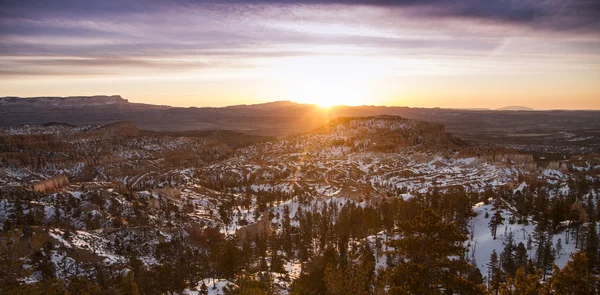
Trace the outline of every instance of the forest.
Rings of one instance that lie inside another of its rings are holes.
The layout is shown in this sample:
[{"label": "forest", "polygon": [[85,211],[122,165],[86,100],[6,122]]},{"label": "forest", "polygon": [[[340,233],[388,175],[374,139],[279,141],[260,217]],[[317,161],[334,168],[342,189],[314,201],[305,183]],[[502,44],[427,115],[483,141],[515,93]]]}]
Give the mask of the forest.
[{"label": "forest", "polygon": [[[553,196],[554,185],[532,183],[524,190],[515,190],[505,187],[486,189],[483,193],[469,192],[460,187],[447,190],[435,190],[406,199],[393,195],[378,202],[316,202],[310,194],[301,190],[288,193],[266,191],[257,193],[255,215],[268,211],[269,220],[278,220],[277,230],[241,240],[234,235],[224,235],[218,227],[207,226],[188,235],[174,231],[172,239],[149,250],[158,263],[148,265],[140,260],[136,239],[128,242],[118,238],[109,247],[127,259],[120,267],[98,263],[87,268],[80,268],[65,262],[52,263],[52,244],[44,240],[39,233],[53,227],[67,228],[64,237],[68,237],[77,227],[69,216],[78,218],[91,230],[109,226],[116,229],[126,226],[140,228],[145,235],[153,230],[153,221],[145,218],[147,208],[137,204],[128,210],[113,202],[110,209],[117,215],[124,210],[133,211],[126,220],[103,220],[99,217],[79,212],[77,201],[58,202],[61,211],[48,221],[43,210],[27,205],[26,201],[44,201],[43,194],[25,190],[0,192],[3,199],[14,200],[16,204],[8,209],[6,201],[2,204],[9,217],[3,225],[0,248],[0,291],[5,294],[181,294],[188,288],[197,287],[199,294],[213,294],[205,284],[196,285],[205,278],[223,278],[233,283],[222,290],[226,294],[279,294],[272,274],[278,274],[278,279],[290,283],[289,294],[583,294],[598,294],[600,287],[599,243],[597,230],[599,181],[591,182],[584,179],[569,182],[569,194]],[[512,233],[504,235],[502,251],[494,250],[485,263],[489,272],[481,273],[477,266],[469,238],[473,230],[470,221],[477,215],[474,211],[475,204],[488,204],[492,209],[485,217],[490,235],[494,240],[505,224],[534,224],[535,228],[526,242],[516,242]],[[236,208],[250,207],[252,196],[232,194],[217,210],[225,224],[232,218]],[[162,218],[173,224],[190,207],[162,206]],[[566,244],[577,249],[563,268],[555,266],[556,256]],[[301,267],[300,275],[293,280],[287,275],[286,262],[297,261]],[[283,206],[283,212],[268,209],[287,200],[300,204],[292,215],[289,206]],[[101,206],[106,196],[90,193],[81,197]],[[42,275],[40,280],[28,283],[25,279],[35,272]],[[561,234],[560,243],[554,243],[552,237]],[[510,218],[504,218],[503,211],[510,212]]]}]

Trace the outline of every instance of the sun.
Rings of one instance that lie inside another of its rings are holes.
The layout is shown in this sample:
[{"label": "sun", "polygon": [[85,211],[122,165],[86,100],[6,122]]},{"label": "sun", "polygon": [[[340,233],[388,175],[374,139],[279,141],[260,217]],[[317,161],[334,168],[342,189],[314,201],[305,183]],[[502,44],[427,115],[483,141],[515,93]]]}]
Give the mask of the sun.
[{"label": "sun", "polygon": [[323,102],[317,103],[317,107],[318,106],[321,108],[328,109],[334,106],[339,105],[340,105],[339,103],[335,103],[331,101],[325,101],[327,102]]},{"label": "sun", "polygon": [[372,63],[362,58],[354,57],[310,56],[285,59],[279,66],[277,70],[280,77],[282,93],[289,100],[300,103],[315,104],[323,108],[328,108],[339,105],[347,105],[352,106],[369,104],[369,96],[373,91],[370,82],[374,72]]},{"label": "sun", "polygon": [[315,104],[323,108],[329,108],[338,105],[358,105],[363,104],[367,96],[365,86],[355,79],[350,79],[347,77],[337,77],[316,75],[313,77],[306,77],[292,81],[295,86],[290,87],[291,91],[288,97],[293,101],[301,103],[306,103]]}]

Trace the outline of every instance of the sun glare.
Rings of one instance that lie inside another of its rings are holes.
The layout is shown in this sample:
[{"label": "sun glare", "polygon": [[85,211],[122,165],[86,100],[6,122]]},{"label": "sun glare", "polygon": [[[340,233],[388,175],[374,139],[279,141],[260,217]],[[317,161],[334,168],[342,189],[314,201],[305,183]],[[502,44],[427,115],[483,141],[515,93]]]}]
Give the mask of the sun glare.
[{"label": "sun glare", "polygon": [[276,67],[278,77],[281,81],[282,94],[287,99],[297,102],[315,104],[321,107],[326,108],[338,105],[361,105],[369,103],[369,95],[375,92],[370,82],[379,72],[378,63],[372,61],[365,58],[353,57],[312,56],[308,57],[284,58]]}]

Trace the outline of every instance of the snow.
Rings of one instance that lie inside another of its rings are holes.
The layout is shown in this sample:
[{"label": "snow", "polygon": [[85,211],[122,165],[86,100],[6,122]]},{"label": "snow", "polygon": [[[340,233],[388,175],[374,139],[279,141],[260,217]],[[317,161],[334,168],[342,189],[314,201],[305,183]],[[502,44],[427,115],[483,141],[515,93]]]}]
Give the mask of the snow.
[{"label": "snow", "polygon": [[56,275],[58,278],[65,279],[65,278],[77,275],[82,275],[87,274],[88,270],[82,268],[78,265],[74,259],[70,257],[64,252],[55,251],[51,251],[51,255],[50,260],[55,265]]},{"label": "snow", "polygon": [[[387,258],[386,251],[391,251],[395,248],[385,244],[386,239],[389,241],[400,238],[396,235],[390,236],[389,237],[385,231],[381,231],[375,235],[368,236],[367,239],[370,247],[373,251],[376,262],[375,269],[378,271],[387,268]],[[379,240],[379,244],[382,249],[377,249],[377,243],[376,239]]]},{"label": "snow", "polygon": [[72,248],[71,244],[65,240],[62,236],[63,234],[64,236],[64,232],[58,229],[53,229],[49,231],[48,234],[59,242],[63,244],[64,246],[68,248]]},{"label": "snow", "polygon": [[205,283],[207,287],[209,295],[224,295],[224,288],[228,287],[229,288],[235,287],[235,284],[227,280],[223,279],[216,279],[208,278],[201,281],[199,281],[197,287],[194,289],[185,289],[182,293],[182,295],[199,295],[199,290],[203,283]]},{"label": "snow", "polygon": [[522,193],[523,193],[523,191],[527,186],[526,182],[523,182],[512,192],[515,193],[518,191]]},{"label": "snow", "polygon": [[[494,240],[488,225],[490,218],[494,212],[491,204],[478,203],[474,206],[474,210],[477,214],[470,223],[473,229],[472,234],[473,238],[466,242],[470,249],[469,257],[474,256],[477,266],[484,277],[487,276],[488,270],[487,265],[490,259],[491,254],[495,250],[498,255],[503,251],[506,237],[508,233],[512,232],[515,245],[518,245],[521,241],[525,246],[530,236],[533,241],[533,234],[535,227],[535,223],[530,221],[528,225],[518,224],[510,224],[509,220],[512,216],[511,212],[507,210],[502,210],[502,215],[505,219],[503,224],[498,227],[496,240]],[[553,236],[553,242],[555,246],[559,239],[562,239],[562,252],[559,254],[554,263],[558,266],[562,268],[569,259],[569,255],[576,251],[574,247],[574,243],[565,244],[564,233],[560,233]],[[529,257],[535,257],[535,249],[528,250]],[[490,217],[484,218],[487,211]]]},{"label": "snow", "polygon": [[90,251],[97,256],[104,257],[103,263],[107,265],[111,265],[117,263],[123,263],[127,261],[127,258],[115,254],[108,250],[110,241],[98,235],[89,232],[83,231],[76,231],[72,236],[72,240],[71,242],[73,246],[79,249],[84,249]]}]

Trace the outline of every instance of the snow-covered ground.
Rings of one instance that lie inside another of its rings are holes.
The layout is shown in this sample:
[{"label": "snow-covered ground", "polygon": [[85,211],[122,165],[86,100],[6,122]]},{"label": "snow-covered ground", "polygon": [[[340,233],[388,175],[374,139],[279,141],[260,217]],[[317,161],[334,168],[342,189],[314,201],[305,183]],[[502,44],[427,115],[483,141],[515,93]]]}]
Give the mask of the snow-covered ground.
[{"label": "snow-covered ground", "polygon": [[[512,232],[514,244],[517,245],[521,242],[526,246],[530,238],[534,240],[532,235],[535,228],[535,223],[531,221],[526,225],[516,223],[512,224],[508,223],[513,214],[508,210],[501,210],[505,222],[498,227],[496,238],[494,240],[491,231],[488,225],[491,217],[494,213],[491,204],[486,205],[481,203],[474,206],[474,210],[478,215],[471,220],[472,238],[467,243],[470,250],[469,257],[474,256],[477,266],[480,270],[483,276],[487,276],[488,270],[487,264],[489,263],[491,254],[495,250],[498,255],[504,250],[507,234]],[[574,243],[565,244],[565,238],[564,233],[560,233],[553,236],[553,244],[556,245],[561,238],[562,251],[557,256],[554,263],[558,266],[562,268],[569,259],[570,254],[576,252]],[[534,245],[533,249],[528,249],[529,258],[534,258],[536,249]],[[486,213],[490,214],[488,218],[485,217]]]},{"label": "snow-covered ground", "polygon": [[200,285],[201,287],[203,283],[206,284],[209,295],[224,295],[224,288],[230,288],[235,287],[235,284],[227,280],[223,279],[216,279],[208,278],[198,282],[198,287],[194,289],[185,289],[182,293],[182,295],[199,295]]}]

